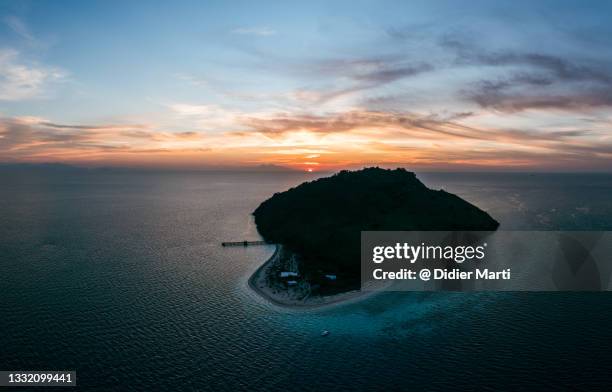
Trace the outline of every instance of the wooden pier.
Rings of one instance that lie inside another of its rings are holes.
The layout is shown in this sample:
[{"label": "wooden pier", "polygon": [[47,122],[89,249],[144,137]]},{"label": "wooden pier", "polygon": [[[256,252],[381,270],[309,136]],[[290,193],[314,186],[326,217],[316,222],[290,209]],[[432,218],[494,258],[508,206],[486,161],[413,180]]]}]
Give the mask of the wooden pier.
[{"label": "wooden pier", "polygon": [[246,241],[227,242],[223,242],[220,244],[224,247],[231,246],[245,246],[243,247],[250,246],[262,245],[266,245],[268,244],[264,241],[248,241],[244,240]]}]

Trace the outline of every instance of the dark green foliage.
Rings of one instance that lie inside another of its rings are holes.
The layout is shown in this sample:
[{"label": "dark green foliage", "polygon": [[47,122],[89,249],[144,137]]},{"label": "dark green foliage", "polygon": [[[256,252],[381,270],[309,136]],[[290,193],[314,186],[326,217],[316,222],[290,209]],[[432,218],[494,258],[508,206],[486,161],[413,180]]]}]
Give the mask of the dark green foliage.
[{"label": "dark green foliage", "polygon": [[415,174],[402,169],[388,170],[377,168],[368,168],[358,171],[343,171],[330,177],[304,183],[287,191],[276,194],[261,204],[254,212],[257,228],[266,241],[285,245],[303,258],[301,268],[315,283],[325,283],[320,278],[322,273],[333,273],[338,275],[337,286],[342,286],[342,290],[359,287],[360,273],[360,232],[367,230],[496,230],[499,224],[485,212],[456,196],[447,192],[430,190],[416,178]]}]

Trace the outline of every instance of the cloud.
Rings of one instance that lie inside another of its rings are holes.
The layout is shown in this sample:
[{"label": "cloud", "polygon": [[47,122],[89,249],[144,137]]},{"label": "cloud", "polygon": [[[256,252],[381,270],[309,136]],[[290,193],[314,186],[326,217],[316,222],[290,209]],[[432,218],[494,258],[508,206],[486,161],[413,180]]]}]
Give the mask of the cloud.
[{"label": "cloud", "polygon": [[427,22],[422,23],[418,23],[400,26],[391,26],[384,29],[385,34],[395,41],[422,41],[425,39],[429,38],[436,33],[437,23]]},{"label": "cloud", "polygon": [[417,75],[435,69],[432,65],[425,63],[418,63],[420,64],[393,66],[383,66],[371,71],[365,73],[353,75],[353,79],[360,81],[372,82],[377,84],[377,85],[389,83],[400,79]]},{"label": "cloud", "polygon": [[39,120],[37,123],[42,126],[47,127],[58,129],[64,129],[87,130],[103,130],[124,129],[128,128],[132,129],[145,128],[145,125],[118,125],[114,124],[92,125],[75,125],[61,124]]},{"label": "cloud", "polygon": [[[597,133],[582,129],[561,130],[513,129],[499,129],[481,128],[463,124],[460,122],[471,117],[472,113],[450,113],[421,115],[412,113],[353,111],[349,112],[324,115],[295,115],[287,114],[264,118],[246,118],[245,123],[253,132],[269,136],[275,140],[284,140],[291,139],[293,135],[312,134],[324,143],[325,138],[330,137],[332,141],[343,140],[350,140],[364,150],[358,155],[367,156],[366,149],[382,159],[385,153],[396,155],[409,148],[415,154],[422,156],[426,153],[436,155],[435,162],[440,163],[450,155],[468,162],[472,157],[481,159],[486,152],[492,160],[496,155],[496,151],[508,151],[507,162],[512,161],[512,151],[518,156],[529,155],[532,163],[537,160],[547,162],[561,158],[587,162],[591,160],[599,162],[612,161],[612,145],[609,140]],[[371,148],[375,145],[384,146],[380,152]],[[328,148],[332,150],[339,148],[332,143]],[[313,138],[306,138],[311,142]]]},{"label": "cloud", "polygon": [[263,26],[261,27],[247,27],[237,28],[231,31],[234,34],[248,35],[263,36],[269,36],[274,35],[278,32],[268,27]]},{"label": "cloud", "polygon": [[221,112],[226,112],[216,105],[203,105],[183,103],[175,103],[167,105],[172,111],[181,116],[206,116],[215,115]]},{"label": "cloud", "polygon": [[484,108],[491,108],[502,112],[511,113],[532,109],[584,110],[605,107],[612,107],[612,91],[608,90],[596,90],[588,91],[568,92],[564,94],[509,93],[494,89],[489,88],[485,85],[467,94],[468,97]]},{"label": "cloud", "polygon": [[113,152],[130,153],[140,153],[156,151],[171,151],[200,150],[206,147],[201,145],[202,135],[194,131],[174,132],[158,131],[149,126],[138,124],[134,125],[130,124],[73,125],[52,123],[41,119],[12,117],[14,118],[0,118],[0,155],[6,159],[19,160],[35,160],[39,157],[53,157],[57,158],[77,156],[92,153],[109,153]]},{"label": "cloud", "polygon": [[285,56],[277,51],[265,51],[260,48],[239,48],[248,54],[250,60],[255,59],[255,63],[247,62],[243,64],[249,67],[248,72],[252,74],[253,67],[257,67],[260,73],[269,72],[275,80],[289,80],[291,84],[297,84],[291,91],[275,94],[257,94],[225,93],[225,95],[240,98],[257,96],[265,96],[266,100],[282,105],[307,104],[323,104],[344,98],[348,100],[357,96],[361,92],[387,86],[398,81],[415,77],[436,70],[435,64],[426,61],[420,60],[412,53],[379,54],[339,57],[306,57],[297,59],[293,57]]},{"label": "cloud", "polygon": [[54,67],[48,67],[36,64],[27,64],[21,61],[18,51],[7,49],[0,49],[0,100],[9,101],[19,101],[38,98],[43,98],[47,92],[49,85],[63,80],[66,75],[64,71]]},{"label": "cloud", "polygon": [[431,64],[424,62],[409,61],[397,56],[383,56],[377,57],[350,59],[334,59],[316,62],[307,67],[307,73],[314,75],[318,78],[324,77],[330,78],[337,83],[321,88],[303,88],[295,90],[292,95],[295,99],[312,103],[324,103],[335,99],[352,95],[356,93],[381,87],[403,79],[413,77],[432,71],[436,68]]},{"label": "cloud", "polygon": [[11,15],[4,18],[4,23],[16,34],[21,38],[27,42],[32,45],[38,45],[39,43],[35,36],[32,33],[26,24],[19,18]]},{"label": "cloud", "polygon": [[0,118],[0,155],[6,161],[49,162],[92,162],[161,165],[160,158],[170,165],[188,165],[193,168],[198,163],[244,165],[271,163],[293,166],[314,165],[325,168],[358,166],[370,163],[384,165],[400,164],[404,166],[438,168],[514,168],[529,167],[601,169],[609,166],[612,159],[612,143],[598,132],[585,129],[565,129],[548,131],[524,129],[494,129],[471,126],[464,124],[475,115],[468,112],[456,112],[425,114],[398,112],[349,111],[322,115],[282,113],[274,115],[257,115],[239,117],[247,131],[228,132],[220,135],[208,135],[193,131],[173,132],[163,131],[147,124],[99,124],[95,125],[61,124],[37,118]]},{"label": "cloud", "polygon": [[[512,113],[532,109],[552,109],[572,111],[583,110],[612,106],[612,83],[607,81],[602,75],[594,79],[600,82],[595,85],[564,85],[558,86],[558,81],[550,77],[524,73],[519,73],[504,79],[490,80],[483,80],[476,83],[470,88],[463,91],[463,96],[473,101],[484,108],[491,108],[501,112]],[[572,78],[568,80],[576,80]]]},{"label": "cloud", "polygon": [[174,75],[178,79],[187,82],[192,85],[198,87],[205,87],[209,85],[209,82],[203,78],[194,75],[182,73],[178,73]]},{"label": "cloud", "polygon": [[[496,67],[510,70],[508,76],[484,79],[475,83],[469,88],[464,89],[462,95],[484,108],[491,108],[503,112],[516,112],[532,109],[555,109],[573,111],[612,106],[612,64],[582,59],[571,59],[549,54],[504,50],[498,51],[490,51],[479,48],[467,41],[456,38],[445,37],[441,42],[442,46],[452,50],[456,55],[455,64],[462,66],[466,65]],[[517,67],[523,69],[517,72]]]},{"label": "cloud", "polygon": [[332,134],[348,132],[360,132],[365,130],[384,131],[388,134],[400,135],[404,138],[411,138],[434,139],[451,137],[465,139],[490,139],[492,133],[460,124],[456,121],[469,117],[472,113],[434,114],[422,115],[405,112],[361,111],[352,111],[322,115],[303,114],[299,115],[287,113],[268,117],[246,117],[242,119],[244,125],[248,127],[254,132],[270,135],[281,135],[294,132],[308,132],[318,134]]},{"label": "cloud", "polygon": [[460,60],[468,62],[474,62],[480,65],[498,66],[519,65],[528,66],[546,71],[551,76],[560,81],[586,81],[597,82],[608,84],[612,82],[612,75],[603,67],[592,64],[579,64],[556,56],[534,53],[496,52],[498,53],[479,53],[474,56],[463,54]]},{"label": "cloud", "polygon": [[227,109],[218,105],[179,103],[165,104],[180,123],[199,130],[206,131],[221,131],[237,127],[236,119],[240,113],[232,110]]}]

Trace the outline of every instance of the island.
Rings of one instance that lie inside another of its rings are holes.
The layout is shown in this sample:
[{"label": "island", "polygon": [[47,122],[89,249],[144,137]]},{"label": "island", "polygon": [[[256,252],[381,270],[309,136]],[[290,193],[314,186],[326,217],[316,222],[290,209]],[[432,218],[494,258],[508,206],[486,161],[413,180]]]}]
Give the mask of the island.
[{"label": "island", "polygon": [[391,231],[412,230],[473,230],[490,231],[498,229],[499,223],[484,211],[455,195],[442,190],[428,189],[413,173],[403,169],[385,169],[373,167],[355,171],[342,171],[332,176],[311,181],[274,195],[260,204],[253,214],[258,231],[267,243],[276,244],[276,250],[271,258],[254,273],[249,282],[253,289],[274,303],[287,306],[319,306],[346,300],[360,295],[360,231],[387,230]]}]

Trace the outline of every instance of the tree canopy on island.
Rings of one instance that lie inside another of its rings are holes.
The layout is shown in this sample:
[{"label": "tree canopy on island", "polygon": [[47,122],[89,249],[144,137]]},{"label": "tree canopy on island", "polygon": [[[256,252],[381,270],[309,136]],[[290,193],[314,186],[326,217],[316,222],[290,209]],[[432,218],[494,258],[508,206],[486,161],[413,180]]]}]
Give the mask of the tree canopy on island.
[{"label": "tree canopy on island", "polygon": [[338,275],[338,284],[343,290],[358,288],[360,280],[360,232],[370,230],[481,230],[485,231],[498,229],[499,223],[484,211],[453,194],[440,190],[431,190],[418,180],[414,173],[401,169],[390,170],[378,168],[368,168],[357,171],[342,171],[332,176],[305,183],[281,193],[277,193],[263,203],[253,212],[258,230],[267,242],[281,244],[300,256],[302,262],[300,268],[313,281],[318,281],[324,272]]}]

